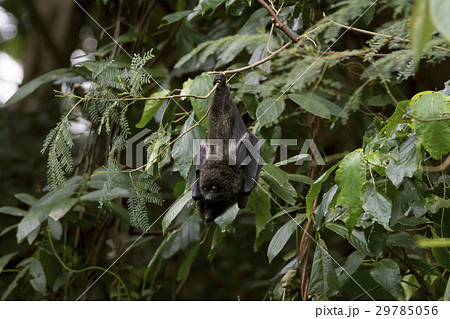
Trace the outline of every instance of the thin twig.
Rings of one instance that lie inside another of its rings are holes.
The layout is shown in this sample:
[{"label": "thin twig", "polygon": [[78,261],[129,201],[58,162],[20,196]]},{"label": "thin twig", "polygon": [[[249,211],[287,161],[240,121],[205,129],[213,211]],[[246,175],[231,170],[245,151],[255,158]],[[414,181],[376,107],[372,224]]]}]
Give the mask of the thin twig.
[{"label": "thin twig", "polygon": [[450,164],[450,154],[446,159],[441,165],[437,166],[424,166],[423,169],[424,171],[429,172],[437,172],[444,171]]},{"label": "thin twig", "polygon": [[[351,31],[355,31],[361,33],[370,35],[375,36],[380,36],[385,37],[390,39],[394,39],[403,42],[410,43],[411,41],[407,39],[402,38],[392,35],[384,34],[366,30],[350,26],[347,26],[339,23],[329,18],[324,14],[323,13],[324,17],[325,17],[329,19],[332,23],[336,25]],[[433,46],[433,48],[444,50],[450,52],[450,49],[445,48],[440,46]]]}]

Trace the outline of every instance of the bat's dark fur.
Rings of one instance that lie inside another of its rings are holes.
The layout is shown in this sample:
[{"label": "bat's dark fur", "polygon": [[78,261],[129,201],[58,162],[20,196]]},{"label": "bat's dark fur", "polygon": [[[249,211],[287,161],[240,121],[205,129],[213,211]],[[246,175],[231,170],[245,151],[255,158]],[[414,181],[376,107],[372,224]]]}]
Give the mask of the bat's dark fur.
[{"label": "bat's dark fur", "polygon": [[[214,80],[214,84],[219,83],[214,96],[209,121],[209,130],[207,136],[207,140],[223,140],[222,160],[208,159],[208,152],[212,151],[203,145],[200,146],[196,167],[196,180],[193,185],[193,197],[197,202],[197,208],[204,216],[206,221],[210,222],[220,215],[237,202],[240,208],[245,208],[248,197],[255,184],[261,168],[261,163],[249,154],[251,160],[249,164],[243,165],[243,159],[248,155],[241,140],[248,139],[254,146],[258,141],[257,137],[247,130],[243,121],[233,100],[229,89],[226,84],[226,77],[222,74],[218,74]],[[230,164],[230,157],[236,156],[235,151],[230,153],[228,142],[230,138],[241,142],[237,146],[237,153],[241,154]]]}]

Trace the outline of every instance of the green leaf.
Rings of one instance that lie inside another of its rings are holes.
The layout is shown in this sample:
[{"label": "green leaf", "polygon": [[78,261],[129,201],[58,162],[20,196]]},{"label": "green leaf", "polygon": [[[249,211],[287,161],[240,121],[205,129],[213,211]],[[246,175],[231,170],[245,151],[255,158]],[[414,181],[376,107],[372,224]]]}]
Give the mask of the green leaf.
[{"label": "green leaf", "polygon": [[434,29],[430,17],[428,5],[428,0],[416,0],[414,5],[411,23],[410,35],[411,43],[413,54],[413,59],[416,65],[417,65],[421,55],[427,44],[431,39],[432,33]]},{"label": "green leaf", "polygon": [[[195,78],[190,86],[190,94],[201,96],[206,96],[210,92],[213,87],[213,82],[215,75],[211,74],[204,73],[196,77]],[[213,94],[207,99],[189,98],[194,110],[197,119],[201,119],[206,113],[208,109],[212,102]]]},{"label": "green leaf", "polygon": [[341,268],[337,268],[336,271],[340,287],[342,287],[350,277],[359,267],[362,263],[363,262],[366,255],[364,252],[357,250],[348,256],[347,260],[343,269]]},{"label": "green leaf", "polygon": [[200,247],[201,243],[198,243],[190,252],[178,270],[177,277],[177,281],[181,281],[185,276],[188,269],[192,261],[193,261],[197,254]]},{"label": "green leaf", "polygon": [[204,0],[199,2],[202,8],[202,12],[204,13],[209,10],[212,9],[214,9],[222,4],[225,0]]},{"label": "green leaf", "polygon": [[37,202],[37,198],[29,194],[25,193],[19,193],[14,195],[17,199],[26,204],[30,206],[32,206]]},{"label": "green leaf", "polygon": [[309,94],[289,94],[288,97],[297,104],[307,111],[319,117],[327,119],[331,119],[331,115],[338,116],[341,112],[341,108],[335,104],[329,101],[328,100],[317,95]]},{"label": "green leaf", "polygon": [[5,207],[0,207],[0,213],[1,213],[14,216],[25,216],[28,212],[22,209],[16,207],[4,206]]},{"label": "green leaf", "polygon": [[275,181],[281,186],[283,186],[289,179],[287,173],[282,170],[274,165],[269,164],[265,164],[262,169],[261,175],[267,175]]},{"label": "green leaf", "polygon": [[320,298],[321,297],[329,297],[337,295],[339,288],[339,283],[334,267],[333,262],[328,253],[325,243],[322,239],[319,239],[315,250],[314,257],[312,265],[311,274],[310,285],[308,293],[311,295],[316,295]]},{"label": "green leaf", "polygon": [[425,208],[427,210],[434,214],[443,208],[449,208],[450,206],[450,199],[446,199],[439,197],[433,194],[430,198],[426,198],[425,201],[426,201]]},{"label": "green leaf", "polygon": [[388,292],[398,300],[405,300],[405,293],[403,288],[400,283],[402,278],[401,279],[400,269],[397,263],[390,259],[385,259],[375,263],[375,267],[370,271],[370,274],[374,280],[384,288]]},{"label": "green leaf", "polygon": [[291,219],[281,227],[278,230],[273,237],[269,245],[267,253],[269,264],[276,257],[283,248],[298,226],[297,221],[293,219]]},{"label": "green leaf", "polygon": [[409,100],[407,100],[399,102],[394,112],[390,117],[388,120],[388,124],[386,126],[386,136],[388,136],[389,137],[394,128],[401,124],[400,120],[401,120],[407,107],[410,102]]},{"label": "green leaf", "polygon": [[231,224],[235,219],[239,211],[239,207],[235,204],[225,211],[222,215],[218,216],[215,220],[215,222],[222,230],[226,230]]},{"label": "green leaf", "polygon": [[413,239],[408,233],[404,232],[399,232],[397,233],[389,234],[387,238],[387,242],[385,243],[389,246],[391,246],[404,247],[409,249],[413,249],[416,247]]},{"label": "green leaf", "polygon": [[450,22],[449,18],[450,14],[450,1],[434,0],[429,0],[429,7],[431,19],[434,25],[439,32],[450,41]]},{"label": "green leaf", "polygon": [[[176,168],[180,171],[180,175],[184,178],[187,179],[190,169],[193,163],[193,159],[197,152],[200,144],[199,141],[205,138],[205,132],[204,128],[198,125],[192,129],[173,144],[173,147],[171,151],[171,154],[174,160],[174,164]],[[192,127],[194,124],[194,120],[192,116],[185,121],[182,129],[180,134],[182,134]]]},{"label": "green leaf", "polygon": [[31,286],[38,292],[43,293],[41,294],[45,293],[46,283],[46,278],[43,267],[41,263],[37,258],[33,258],[30,265],[30,276],[31,274],[32,278],[30,281]]},{"label": "green leaf", "polygon": [[[144,109],[140,121],[136,125],[137,128],[144,128],[148,123],[154,116],[158,110],[162,107],[166,100],[162,99],[163,100],[146,100]],[[169,88],[162,91],[156,92],[150,95],[151,98],[160,97],[164,97],[168,95],[170,93],[170,89]]]},{"label": "green leaf", "polygon": [[288,159],[275,163],[274,165],[277,167],[283,166],[288,164],[289,163],[300,161],[301,162],[306,159],[309,158],[309,154],[300,154],[293,156]]},{"label": "green leaf", "polygon": [[432,247],[432,253],[436,261],[443,267],[448,270],[450,270],[450,256],[449,249],[446,247]]},{"label": "green leaf", "polygon": [[340,163],[336,164],[330,168],[313,183],[307,195],[306,200],[306,214],[308,219],[311,214],[313,206],[313,203],[315,199],[319,193],[320,192],[322,183],[327,180],[330,174],[337,168]]},{"label": "green leaf", "polygon": [[15,253],[12,253],[5,255],[1,257],[0,258],[0,275],[4,268],[14,256],[18,254],[18,252],[13,252]]},{"label": "green leaf", "polygon": [[367,255],[370,255],[371,253],[370,249],[369,249],[363,232],[358,230],[353,230],[350,234],[345,226],[337,223],[331,223],[326,225],[326,228],[331,230],[343,237],[346,238],[349,243],[358,250],[363,252]]},{"label": "green leaf", "polygon": [[412,135],[404,142],[399,147],[394,149],[391,154],[394,158],[389,160],[389,162],[386,168],[386,174],[387,176],[397,188],[402,184],[404,177],[412,177],[415,172],[417,171],[419,163],[419,156],[416,150],[416,144],[417,140],[416,136]]},{"label": "green leaf", "polygon": [[216,225],[215,229],[211,243],[211,247],[207,258],[208,258],[209,261],[212,261],[215,256],[217,252],[218,247],[223,240],[225,236],[226,232],[226,230],[222,230],[219,225]]},{"label": "green leaf", "polygon": [[367,240],[369,249],[370,249],[373,255],[376,259],[380,258],[384,253],[388,234],[386,230],[382,226],[376,223],[371,227],[367,228],[365,231],[365,236]]},{"label": "green leaf", "polygon": [[443,300],[446,301],[450,301],[450,279],[449,281],[448,279],[447,284]]},{"label": "green leaf", "polygon": [[250,195],[247,206],[249,210],[255,214],[256,237],[255,242],[257,240],[261,232],[265,227],[267,223],[271,218],[271,204],[269,191],[269,187],[265,181],[261,180]]},{"label": "green leaf", "polygon": [[163,19],[167,21],[167,24],[170,24],[186,17],[191,13],[194,12],[191,10],[183,10],[185,11],[180,11],[169,14],[163,17]]},{"label": "green leaf", "polygon": [[269,175],[267,174],[262,174],[261,177],[269,184],[271,189],[275,194],[286,202],[292,205],[295,205],[297,196],[297,192],[296,192],[294,187],[288,182],[286,182],[282,185],[279,184],[280,179],[278,181]]},{"label": "green leaf", "polygon": [[300,182],[301,183],[305,184],[310,185],[314,183],[314,179],[313,181],[309,176],[298,174],[288,174],[288,177],[290,181]]},{"label": "green leaf", "polygon": [[316,209],[314,213],[316,216],[316,220],[315,224],[318,231],[322,228],[324,220],[326,221],[326,216],[329,209],[330,204],[332,201],[338,189],[338,185],[335,185],[331,187],[329,191],[325,193],[320,204]]},{"label": "green leaf", "polygon": [[350,231],[354,227],[362,212],[362,202],[360,198],[362,187],[366,180],[366,167],[361,148],[346,155],[339,165],[339,169],[337,170],[335,179],[340,189],[337,201],[337,205],[348,206],[349,208],[349,217],[344,221]]},{"label": "green leaf", "polygon": [[72,69],[68,68],[63,68],[61,69],[57,69],[40,76],[30,81],[24,85],[19,88],[8,100],[4,105],[7,106],[16,103],[24,98],[36,90],[37,88],[46,83],[55,81],[61,78],[70,76],[72,77],[77,75]]},{"label": "green leaf", "polygon": [[28,271],[30,266],[28,265],[22,269],[16,276],[14,279],[6,289],[1,296],[0,301],[2,301],[6,300],[13,290],[17,287],[18,283],[18,282]]},{"label": "green leaf", "polygon": [[[413,120],[415,130],[416,130],[417,137],[421,143],[434,159],[439,159],[440,156],[450,152],[450,121],[440,121],[422,122]],[[439,118],[443,116],[447,116],[450,112],[450,100],[443,95],[441,91],[434,93],[428,93],[423,95],[415,101],[412,107],[412,111],[414,116],[420,119],[428,119]]]},{"label": "green leaf", "polygon": [[172,222],[178,215],[181,211],[188,203],[192,201],[192,196],[191,192],[186,192],[184,195],[176,200],[165,215],[162,222],[162,228],[164,232],[166,232],[168,227],[169,227]]},{"label": "green leaf", "polygon": [[[439,159],[441,155],[444,155],[450,152],[450,120],[440,121],[422,122],[413,120],[415,131],[420,142],[434,159]],[[412,112],[414,116],[420,119],[433,119],[450,115],[450,99],[444,97],[443,92],[437,92],[433,93],[428,93],[423,95],[412,104]]]},{"label": "green leaf", "polygon": [[285,108],[285,103],[282,97],[278,98],[279,99],[270,98],[263,100],[259,105],[256,111],[256,115],[257,119],[260,123],[261,126],[271,123],[278,119],[278,118],[283,112]]},{"label": "green leaf", "polygon": [[389,220],[391,216],[392,207],[392,203],[390,199],[385,194],[380,191],[377,191],[371,180],[363,196],[364,200],[363,208],[367,215],[384,227],[387,230],[392,230],[389,226]]}]

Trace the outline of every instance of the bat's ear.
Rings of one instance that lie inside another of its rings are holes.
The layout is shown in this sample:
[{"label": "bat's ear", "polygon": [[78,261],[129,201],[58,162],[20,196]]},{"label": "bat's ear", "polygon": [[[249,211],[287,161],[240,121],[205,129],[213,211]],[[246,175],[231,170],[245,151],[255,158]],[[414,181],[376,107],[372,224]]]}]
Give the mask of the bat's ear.
[{"label": "bat's ear", "polygon": [[220,83],[220,85],[222,85],[226,84],[226,78],[224,74],[222,73],[218,73],[213,82],[213,85],[217,85],[215,84]]}]

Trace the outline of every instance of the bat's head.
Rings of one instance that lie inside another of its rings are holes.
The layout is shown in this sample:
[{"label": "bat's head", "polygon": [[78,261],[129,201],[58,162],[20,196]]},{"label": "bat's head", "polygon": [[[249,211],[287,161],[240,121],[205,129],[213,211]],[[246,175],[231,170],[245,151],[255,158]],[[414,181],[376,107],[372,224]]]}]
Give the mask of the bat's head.
[{"label": "bat's head", "polygon": [[222,73],[218,73],[213,82],[213,85],[217,85],[215,84],[219,83],[219,87],[222,87],[226,85],[226,78],[224,74]]}]

